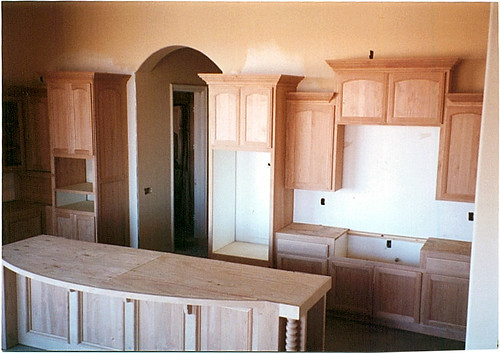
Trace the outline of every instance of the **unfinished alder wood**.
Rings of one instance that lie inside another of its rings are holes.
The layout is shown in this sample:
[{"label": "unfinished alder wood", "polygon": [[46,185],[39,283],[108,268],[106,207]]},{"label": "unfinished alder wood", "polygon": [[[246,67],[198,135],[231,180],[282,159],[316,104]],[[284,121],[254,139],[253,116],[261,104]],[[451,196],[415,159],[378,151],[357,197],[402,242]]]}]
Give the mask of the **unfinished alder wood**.
[{"label": "unfinished alder wood", "polygon": [[[293,221],[293,190],[285,189],[285,158],[286,94],[295,89],[303,77],[283,75],[238,75],[216,74],[198,74],[209,85],[209,134],[210,140],[208,158],[209,179],[208,184],[208,231],[209,257],[229,261],[271,267],[274,263],[273,233]],[[262,225],[269,229],[268,241],[262,242],[263,231],[252,239],[239,239],[237,231],[226,231],[222,234],[217,234],[218,229],[214,224],[220,225],[230,223],[223,221],[230,218],[232,213],[229,207],[225,208],[227,214],[221,215],[214,211],[217,207],[220,194],[213,194],[217,187],[214,182],[218,170],[214,166],[214,153],[221,150],[228,151],[263,152],[269,153],[270,159],[267,165],[270,169],[269,216],[269,227]]]},{"label": "unfinished alder wood", "polygon": [[272,136],[272,126],[273,122],[272,115],[273,112],[272,97],[273,88],[269,87],[241,87],[241,118],[240,129],[241,143],[246,146],[253,146],[257,148],[271,148]]},{"label": "unfinished alder wood", "polygon": [[339,113],[337,121],[342,124],[348,123],[367,124],[369,123],[382,124],[386,122],[387,103],[387,75],[384,73],[369,73],[363,72],[359,73],[349,72],[340,72],[336,74],[336,86],[339,93],[338,103]]},{"label": "unfinished alder wood", "polygon": [[55,218],[55,224],[56,226],[54,230],[56,235],[69,239],[91,242],[96,242],[95,217],[91,215],[80,214],[63,210],[57,210],[54,212]]},{"label": "unfinished alder wood", "polygon": [[325,93],[290,92],[287,96],[286,161],[286,187],[296,189],[327,190],[334,190],[342,183],[336,178],[343,173],[337,171],[338,167],[342,168],[343,146],[339,147],[339,143],[343,145],[343,138],[339,140],[335,125],[333,93]]},{"label": "unfinished alder wood", "polygon": [[[5,291],[9,296],[4,303],[11,303],[13,294],[23,303],[28,303],[29,287],[27,283],[40,283],[36,300],[31,300],[32,311],[40,313],[40,328],[45,332],[58,332],[50,335],[33,330],[25,330],[28,334],[19,339],[19,343],[46,349],[69,350],[110,349],[183,350],[188,346],[203,350],[277,350],[285,345],[280,340],[280,319],[298,320],[307,317],[305,331],[309,322],[314,323],[314,331],[302,336],[313,341],[300,343],[302,347],[314,347],[316,351],[324,349],[324,301],[331,284],[330,277],[291,272],[179,255],[108,245],[82,242],[43,235],[37,237],[4,246],[2,255],[5,268],[15,271],[19,277],[17,292]],[[25,308],[19,315],[19,327],[29,327]],[[18,324],[10,317],[3,327],[11,329]],[[54,309],[62,319],[52,322]],[[56,288],[53,296],[43,288]]]},{"label": "unfinished alder wood", "polygon": [[419,324],[420,310],[420,300],[422,275],[419,269],[412,271],[406,269],[402,270],[394,268],[376,267],[374,273],[374,282],[373,313],[374,317],[391,320],[398,322],[413,323]]},{"label": "unfinished alder wood", "polygon": [[333,309],[341,312],[356,313],[365,316],[371,316],[373,312],[373,280],[374,266],[369,263],[365,263],[361,260],[356,260],[344,259],[340,260],[336,258],[332,262],[332,291],[331,296]]},{"label": "unfinished alder wood", "polygon": [[387,59],[364,59],[326,60],[335,73],[335,80],[340,99],[338,103],[339,111],[339,123],[346,124],[380,124],[403,125],[439,125],[442,120],[444,95],[449,91],[451,71],[458,61],[458,58],[391,58]]},{"label": "unfinished alder wood", "polygon": [[[93,217],[86,220],[86,224],[73,227],[73,239],[84,239],[114,244],[125,245],[129,243],[128,172],[128,147],[126,83],[130,76],[125,75],[85,72],[53,72],[44,76],[44,81],[47,83],[51,142],[52,196],[53,213],[58,209],[73,210],[75,215],[82,211],[87,212]],[[57,234],[57,224],[53,223],[53,227]],[[59,198],[72,201],[59,202]],[[89,232],[96,225],[96,230]]]},{"label": "unfinished alder wood", "polygon": [[46,90],[40,90],[30,89],[27,93],[25,114],[24,119],[25,157],[26,171],[50,172],[50,142],[48,110],[48,100]]},{"label": "unfinished alder wood", "polygon": [[2,244],[7,244],[41,234],[42,234],[42,205],[35,203],[33,203],[16,200],[17,201],[4,202],[2,210]]},{"label": "unfinished alder wood", "polygon": [[387,120],[388,124],[401,125],[440,125],[443,114],[443,106],[446,80],[446,76],[445,72],[430,72],[389,73],[388,115]]},{"label": "unfinished alder wood", "polygon": [[482,107],[482,94],[448,94],[446,98],[445,117],[444,123],[441,128],[436,198],[442,200],[470,202],[474,202],[476,182]]}]

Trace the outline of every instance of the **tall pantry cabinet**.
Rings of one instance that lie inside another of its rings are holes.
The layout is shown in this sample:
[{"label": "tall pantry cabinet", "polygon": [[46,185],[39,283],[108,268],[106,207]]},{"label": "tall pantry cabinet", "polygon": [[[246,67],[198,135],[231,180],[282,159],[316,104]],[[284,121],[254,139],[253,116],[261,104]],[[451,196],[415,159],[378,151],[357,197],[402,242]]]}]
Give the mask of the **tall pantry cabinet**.
[{"label": "tall pantry cabinet", "polygon": [[293,221],[293,190],[285,189],[285,140],[286,94],[295,90],[302,77],[282,75],[249,75],[199,74],[201,78],[208,83],[209,91],[209,227],[208,231],[209,245],[209,257],[217,259],[264,266],[273,266],[273,233]]},{"label": "tall pantry cabinet", "polygon": [[50,129],[50,146],[52,189],[52,222],[54,234],[72,239],[128,246],[129,240],[128,175],[128,148],[126,83],[130,76],[126,75],[83,72],[55,72],[43,76],[47,86]]}]

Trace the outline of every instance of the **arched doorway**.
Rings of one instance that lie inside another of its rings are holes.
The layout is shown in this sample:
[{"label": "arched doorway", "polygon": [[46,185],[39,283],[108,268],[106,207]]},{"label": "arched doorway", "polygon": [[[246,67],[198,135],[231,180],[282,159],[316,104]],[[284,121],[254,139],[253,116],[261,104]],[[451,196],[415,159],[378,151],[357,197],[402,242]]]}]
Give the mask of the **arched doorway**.
[{"label": "arched doorway", "polygon": [[136,73],[137,117],[137,138],[138,220],[139,247],[154,250],[165,251],[192,252],[196,255],[204,255],[206,244],[206,229],[200,232],[200,224],[206,223],[206,171],[206,157],[207,153],[206,136],[207,113],[206,104],[206,84],[196,75],[201,72],[222,72],[205,54],[191,48],[177,46],[165,48],[153,54],[147,59]]}]

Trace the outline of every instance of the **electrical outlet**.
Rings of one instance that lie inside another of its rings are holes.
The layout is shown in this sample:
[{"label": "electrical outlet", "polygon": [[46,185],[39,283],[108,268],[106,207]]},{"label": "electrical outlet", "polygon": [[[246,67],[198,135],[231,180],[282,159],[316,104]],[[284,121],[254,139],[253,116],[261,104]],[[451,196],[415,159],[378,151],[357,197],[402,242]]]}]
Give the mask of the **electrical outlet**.
[{"label": "electrical outlet", "polygon": [[474,212],[469,212],[468,215],[468,221],[474,221]]},{"label": "electrical outlet", "polygon": [[392,240],[387,240],[386,242],[386,246],[387,248],[391,248],[392,246]]},{"label": "electrical outlet", "polygon": [[143,189],[145,190],[144,191],[145,195],[151,194],[152,192],[152,187],[147,187]]},{"label": "electrical outlet", "polygon": [[320,203],[323,207],[325,204],[325,198],[321,198],[320,201]]}]

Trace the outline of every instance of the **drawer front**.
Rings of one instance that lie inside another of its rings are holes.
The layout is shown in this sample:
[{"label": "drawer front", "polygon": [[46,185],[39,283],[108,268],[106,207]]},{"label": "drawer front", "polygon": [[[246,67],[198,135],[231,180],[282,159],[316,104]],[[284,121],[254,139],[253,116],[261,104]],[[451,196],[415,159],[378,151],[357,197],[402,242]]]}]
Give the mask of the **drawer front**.
[{"label": "drawer front", "polygon": [[468,278],[470,269],[470,263],[461,261],[457,261],[453,260],[428,257],[426,260],[426,272],[431,273]]},{"label": "drawer front", "polygon": [[329,258],[329,244],[323,244],[304,242],[295,241],[283,239],[277,239],[277,251],[281,253],[293,254],[303,256],[321,258]]}]

